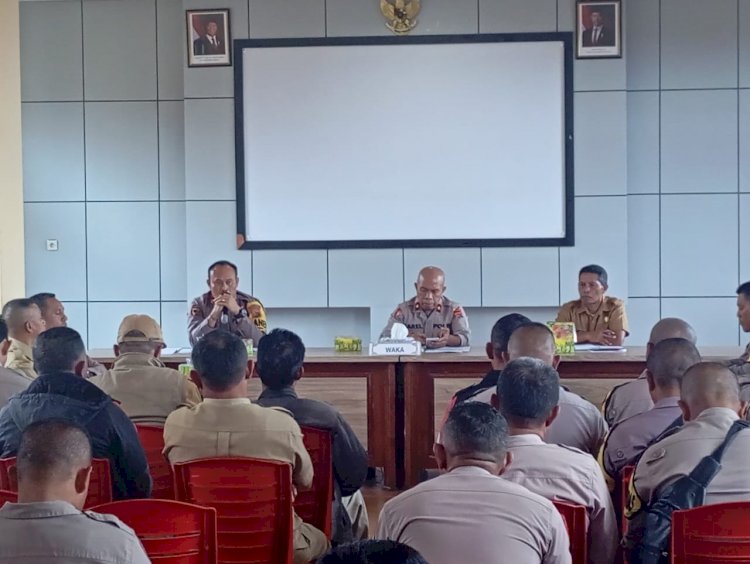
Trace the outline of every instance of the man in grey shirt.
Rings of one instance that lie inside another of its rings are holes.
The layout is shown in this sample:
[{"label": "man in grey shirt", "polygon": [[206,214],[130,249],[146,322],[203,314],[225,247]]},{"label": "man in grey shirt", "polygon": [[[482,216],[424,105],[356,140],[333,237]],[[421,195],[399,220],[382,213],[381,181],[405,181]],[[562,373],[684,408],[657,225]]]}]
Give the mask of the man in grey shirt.
[{"label": "man in grey shirt", "polygon": [[145,564],[150,562],[136,534],[116,517],[81,510],[87,495],[92,464],[91,445],[84,430],[71,422],[59,420],[47,420],[29,425],[23,433],[17,457],[18,503],[6,503],[0,510],[0,561],[9,562],[15,560],[30,564],[45,564],[52,561],[64,564],[90,563],[125,564]]},{"label": "man in grey shirt", "polygon": [[3,407],[8,401],[10,397],[24,390],[28,387],[30,380],[21,374],[9,369],[3,367],[5,363],[8,349],[10,344],[8,337],[7,323],[0,317],[0,407]]}]

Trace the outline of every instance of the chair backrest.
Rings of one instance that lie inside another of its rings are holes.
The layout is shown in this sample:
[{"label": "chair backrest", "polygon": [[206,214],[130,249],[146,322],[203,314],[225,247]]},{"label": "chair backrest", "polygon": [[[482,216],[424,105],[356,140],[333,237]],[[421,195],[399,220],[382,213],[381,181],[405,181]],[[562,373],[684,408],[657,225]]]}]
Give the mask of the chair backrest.
[{"label": "chair backrest", "polygon": [[15,492],[0,489],[0,508],[7,502],[13,503],[17,502],[17,493]]},{"label": "chair backrest", "polygon": [[179,500],[216,509],[218,520],[218,544],[219,562],[245,563],[292,564],[293,550],[292,472],[289,463],[249,458],[207,458],[175,464],[174,469],[176,495]]},{"label": "chair backrest", "polygon": [[215,509],[176,501],[149,499],[139,499],[113,502],[90,508],[95,512],[115,515],[134,530],[141,541],[149,558],[160,564],[214,564],[217,560],[217,518]]},{"label": "chair backrest", "polygon": [[142,446],[145,452],[150,474],[153,482],[151,497],[155,499],[175,500],[174,487],[174,482],[171,465],[162,453],[164,448],[163,427],[144,425],[136,425],[136,429]]},{"label": "chair backrest", "polygon": [[682,564],[718,564],[722,563],[743,564],[750,564],[750,502],[735,502],[730,503],[706,505],[687,510],[673,511],[671,544],[672,562]]},{"label": "chair backrest", "polygon": [[553,503],[561,515],[568,531],[572,564],[587,564],[587,511],[585,506],[565,502],[561,501],[553,500]]},{"label": "chair backrest", "polygon": [[620,478],[620,499],[619,516],[621,527],[621,532],[623,536],[627,533],[628,520],[627,519],[625,513],[628,501],[630,485],[632,481],[635,468],[634,464],[623,467]]},{"label": "chair backrest", "polygon": [[[108,459],[99,459],[97,458],[92,460],[92,470],[89,485],[88,494],[83,509],[87,509],[93,506],[111,502],[113,499],[112,486],[112,480],[110,472],[110,464]],[[0,459],[0,489],[16,492],[18,491],[18,486],[17,482],[9,471],[16,466],[16,457],[9,457],[11,458]]]},{"label": "chair backrest", "polygon": [[311,458],[314,471],[313,485],[310,490],[298,493],[294,502],[294,508],[298,516],[304,521],[319,529],[330,539],[332,526],[333,473],[332,466],[332,439],[329,431],[310,427],[301,427],[303,434],[303,442]]}]

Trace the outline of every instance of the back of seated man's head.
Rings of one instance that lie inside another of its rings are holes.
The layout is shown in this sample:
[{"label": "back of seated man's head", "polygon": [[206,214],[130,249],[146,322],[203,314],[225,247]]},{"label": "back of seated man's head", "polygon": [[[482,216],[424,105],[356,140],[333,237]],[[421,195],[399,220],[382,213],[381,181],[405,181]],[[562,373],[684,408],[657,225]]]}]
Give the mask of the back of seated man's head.
[{"label": "back of seated man's head", "polygon": [[275,329],[261,338],[258,346],[256,362],[256,370],[264,386],[271,389],[278,390],[291,386],[302,376],[305,347],[300,337],[293,332],[283,329]]},{"label": "back of seated man's head", "polygon": [[18,484],[18,497],[20,503],[27,503],[45,501],[66,501],[81,509],[86,497],[92,460],[91,444],[88,436],[83,429],[71,421],[55,419],[40,421],[30,424],[23,431],[17,455],[16,468]]},{"label": "back of seated man's head", "polygon": [[481,467],[493,474],[501,474],[508,462],[507,447],[508,425],[504,418],[494,407],[482,402],[467,402],[458,405],[452,409],[442,431],[442,444],[435,444],[434,448],[439,468],[450,470],[462,466],[476,466]]},{"label": "back of seated man's head", "polygon": [[238,336],[223,330],[217,330],[207,334],[200,339],[192,351],[192,361],[205,395],[212,392],[221,393],[236,391],[238,397],[246,394],[246,382],[243,389],[236,389],[243,384],[248,376],[248,358],[247,349],[244,343]]},{"label": "back of seated man's head", "polygon": [[512,429],[522,429],[540,431],[550,424],[557,412],[560,389],[560,380],[557,371],[551,366],[536,358],[521,357],[507,364],[498,381],[495,402]]},{"label": "back of seated man's head", "polygon": [[701,357],[695,345],[683,338],[667,338],[655,344],[647,360],[647,375],[650,388],[663,392],[671,396],[679,396],[680,382],[688,369],[701,361]]},{"label": "back of seated man's head", "polygon": [[81,337],[77,331],[67,327],[57,327],[48,330],[39,335],[33,347],[33,358],[36,371],[41,375],[50,373],[67,372],[83,375],[87,373],[87,359],[85,347]]},{"label": "back of seated man's head", "polygon": [[688,369],[681,380],[680,403],[684,419],[688,421],[694,419],[707,409],[714,408],[727,408],[738,413],[742,412],[743,408],[739,395],[739,384],[736,376],[727,368],[720,363],[712,362],[700,362]]},{"label": "back of seated man's head", "polygon": [[30,299],[21,298],[11,300],[4,305],[2,312],[2,316],[8,327],[9,337],[29,344],[33,343],[34,339],[45,329],[45,324],[38,306]]},{"label": "back of seated man's head", "polygon": [[542,323],[535,322],[531,322],[520,326],[513,332],[509,340],[508,346],[507,359],[512,360],[523,357],[527,357],[539,359],[548,364],[553,365],[558,361],[555,352],[555,346],[554,335],[548,326]]},{"label": "back of seated man's head", "polygon": [[316,564],[427,564],[423,557],[415,550],[407,545],[391,540],[378,540],[373,539],[359,541],[334,547],[319,560]]},{"label": "back of seated man's head", "polygon": [[501,358],[502,354],[507,352],[508,346],[508,342],[512,334],[518,327],[531,322],[531,320],[522,314],[514,313],[503,316],[492,326],[490,341],[488,345],[488,356],[491,352],[495,357]]},{"label": "back of seated man's head", "polygon": [[127,315],[122,321],[118,330],[116,354],[140,353],[158,356],[164,345],[164,339],[161,328],[157,322],[149,316],[140,314]]}]

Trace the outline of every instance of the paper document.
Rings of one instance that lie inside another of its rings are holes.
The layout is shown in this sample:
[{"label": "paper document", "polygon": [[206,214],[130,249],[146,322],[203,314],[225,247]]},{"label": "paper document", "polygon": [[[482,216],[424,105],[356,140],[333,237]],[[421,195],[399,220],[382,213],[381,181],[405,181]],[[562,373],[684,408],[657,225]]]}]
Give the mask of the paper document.
[{"label": "paper document", "polygon": [[576,352],[607,352],[620,351],[625,352],[626,350],[624,347],[615,345],[582,344],[576,344],[575,347]]},{"label": "paper document", "polygon": [[463,353],[470,352],[471,346],[463,346],[461,347],[444,347],[432,349],[425,349],[424,352],[427,353]]}]

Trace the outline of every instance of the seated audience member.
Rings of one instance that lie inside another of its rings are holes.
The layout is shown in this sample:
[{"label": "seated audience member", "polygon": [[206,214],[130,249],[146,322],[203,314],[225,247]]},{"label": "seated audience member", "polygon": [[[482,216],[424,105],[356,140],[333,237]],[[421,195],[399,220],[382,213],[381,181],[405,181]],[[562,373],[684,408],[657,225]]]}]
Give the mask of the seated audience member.
[{"label": "seated audience member", "polygon": [[37,377],[32,355],[32,347],[38,335],[45,330],[45,324],[38,306],[28,299],[17,299],[9,301],[4,307],[2,316],[8,327],[8,336],[10,343],[7,352],[5,367],[19,372],[31,380]]},{"label": "seated audience member", "polygon": [[[743,354],[738,358],[727,362],[726,365],[733,373],[737,375],[740,381],[742,399],[746,401],[750,400],[750,365],[750,343]],[[737,289],[737,316],[741,327],[744,332],[750,332],[750,280],[740,285]]]},{"label": "seated audience member", "polygon": [[24,428],[38,421],[54,418],[66,420],[85,428],[91,440],[94,458],[109,458],[112,474],[114,499],[150,497],[151,480],[145,455],[134,426],[126,415],[108,395],[82,377],[86,372],[86,352],[80,335],[71,328],[53,328],[39,335],[33,349],[33,358],[40,375],[26,390],[13,397],[0,413],[0,458],[16,456]]},{"label": "seated audience member", "polygon": [[[611,427],[632,416],[647,411],[654,406],[649,390],[645,369],[638,378],[616,386],[610,391],[604,402],[602,410],[607,423]],[[684,339],[695,345],[697,344],[697,337],[693,328],[684,320],[677,318],[664,318],[656,323],[652,328],[646,350],[647,360],[656,344],[664,340],[675,338]]]},{"label": "seated audience member", "polygon": [[647,360],[646,376],[650,393],[655,406],[646,412],[630,417],[612,428],[602,448],[601,464],[605,474],[610,478],[613,486],[624,467],[635,463],[643,452],[682,415],[679,404],[680,396],[680,381],[689,368],[700,362],[700,354],[693,344],[686,339],[665,339],[654,346]]},{"label": "seated audience member", "polygon": [[511,459],[506,447],[508,428],[504,418],[491,406],[477,402],[468,402],[457,406],[452,410],[443,429],[442,444],[436,444],[434,450],[438,465],[446,473],[420,484],[385,503],[379,517],[378,538],[398,541],[415,548],[431,564],[481,563],[500,562],[531,564],[538,563],[570,563],[569,540],[562,518],[551,501],[501,477]]},{"label": "seated audience member", "polygon": [[404,544],[386,540],[363,540],[348,544],[340,545],[332,549],[317,562],[317,564],[428,564],[416,550]]},{"label": "seated audience member", "polygon": [[[595,456],[605,438],[608,428],[599,410],[592,403],[560,386],[559,413],[545,433],[546,442],[552,444],[561,444],[577,448]],[[522,357],[529,357],[541,360],[554,368],[558,366],[560,359],[555,353],[554,337],[551,331],[545,324],[533,322],[520,326],[512,333],[508,343],[508,351],[503,355],[506,363]],[[476,401],[490,402],[496,390],[488,390],[475,396]]]},{"label": "seated audience member", "polygon": [[26,389],[31,381],[28,378],[10,369],[4,368],[7,350],[9,346],[7,326],[4,320],[0,317],[0,408],[6,404],[11,396]]},{"label": "seated audience member", "polygon": [[334,478],[333,526],[332,539],[334,543],[350,542],[354,538],[367,538],[368,526],[368,516],[360,489],[367,477],[368,461],[367,453],[350,426],[336,409],[324,402],[298,397],[295,388],[295,382],[302,378],[305,347],[299,336],[287,330],[275,329],[260,339],[255,368],[263,384],[263,390],[256,403],[264,407],[280,407],[289,411],[300,426],[307,426],[330,431],[332,440],[332,462]]},{"label": "seated audience member", "polygon": [[[631,486],[626,513],[630,521],[638,519],[641,508],[653,503],[668,485],[691,472],[705,456],[710,455],[724,440],[730,427],[737,420],[742,409],[737,378],[729,369],[718,363],[702,362],[693,366],[686,372],[681,381],[680,406],[686,424],[648,448],[637,464]],[[750,500],[750,431],[742,429],[724,453],[719,471],[707,486],[704,505]],[[628,546],[637,545],[639,541],[631,527],[627,534]]]},{"label": "seated audience member", "polygon": [[556,318],[556,322],[571,322],[575,324],[577,343],[591,343],[605,345],[622,345],[628,334],[628,323],[623,300],[605,295],[608,288],[608,276],[606,270],[600,265],[592,265],[584,266],[579,272],[579,299],[568,302],[562,305]]},{"label": "seated audience member", "polygon": [[[38,306],[40,310],[47,329],[58,327],[67,327],[68,318],[65,313],[64,304],[52,293],[43,292],[34,295],[28,298]],[[88,372],[87,376],[92,376],[102,374],[107,370],[104,365],[89,357],[87,357]]]},{"label": "seated audience member", "polygon": [[162,426],[168,415],[178,407],[195,405],[201,401],[200,393],[194,383],[177,371],[166,367],[158,358],[165,345],[161,328],[155,320],[146,315],[129,315],[123,319],[118,330],[117,343],[114,347],[116,358],[113,367],[102,375],[92,377],[90,381],[116,400],[131,420],[136,424],[145,424]]},{"label": "seated audience member", "polygon": [[618,528],[613,506],[606,483],[594,458],[580,450],[571,447],[544,443],[545,433],[558,414],[558,402],[560,389],[559,376],[555,369],[538,359],[520,358],[507,364],[497,383],[497,394],[494,400],[509,426],[508,451],[512,456],[512,463],[502,476],[548,499],[565,501],[586,507],[589,519],[588,540],[588,561],[592,564],[611,564],[615,558],[618,542]]},{"label": "seated audience member", "polygon": [[39,564],[50,562],[130,564],[135,563],[146,564],[150,562],[134,531],[114,516],[82,510],[88,491],[92,460],[92,448],[85,430],[70,421],[58,420],[47,420],[30,424],[23,432],[17,456],[18,503],[6,503],[0,510],[0,561]]},{"label": "seated audience member", "polygon": [[[313,475],[312,463],[303,443],[301,430],[289,412],[280,408],[268,408],[255,405],[249,400],[247,383],[251,373],[248,364],[247,351],[242,339],[221,329],[206,334],[197,343],[192,353],[194,368],[192,378],[201,386],[204,400],[196,406],[181,408],[169,415],[164,426],[165,454],[172,464],[207,457],[249,457],[287,462],[292,465],[294,486],[306,490],[311,486]],[[324,534],[294,515],[294,564],[306,563],[319,557],[328,549],[329,544]]]}]

